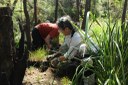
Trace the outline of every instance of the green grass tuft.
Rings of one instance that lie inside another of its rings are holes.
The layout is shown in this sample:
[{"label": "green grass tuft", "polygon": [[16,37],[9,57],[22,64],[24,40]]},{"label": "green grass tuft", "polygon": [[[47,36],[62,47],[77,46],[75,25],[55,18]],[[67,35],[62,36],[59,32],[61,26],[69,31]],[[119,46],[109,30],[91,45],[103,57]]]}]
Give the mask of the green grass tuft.
[{"label": "green grass tuft", "polygon": [[29,60],[32,61],[41,61],[45,58],[47,58],[45,57],[49,54],[48,53],[45,49],[41,48],[43,49],[39,49],[33,52],[30,52],[29,55]]}]

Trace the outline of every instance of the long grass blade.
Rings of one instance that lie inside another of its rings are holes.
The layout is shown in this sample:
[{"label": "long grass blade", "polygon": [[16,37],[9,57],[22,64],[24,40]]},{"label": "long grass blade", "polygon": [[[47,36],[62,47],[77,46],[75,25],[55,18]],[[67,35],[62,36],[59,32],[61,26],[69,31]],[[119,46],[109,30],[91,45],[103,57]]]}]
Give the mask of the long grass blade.
[{"label": "long grass blade", "polygon": [[121,61],[122,73],[123,77],[124,85],[126,85],[125,82],[126,82],[125,79],[124,67],[123,62],[122,55],[119,47],[117,43],[114,41],[115,44],[118,50],[119,56]]},{"label": "long grass blade", "polygon": [[115,72],[115,77],[118,84],[118,85],[122,85],[121,84],[118,77],[116,73]]}]

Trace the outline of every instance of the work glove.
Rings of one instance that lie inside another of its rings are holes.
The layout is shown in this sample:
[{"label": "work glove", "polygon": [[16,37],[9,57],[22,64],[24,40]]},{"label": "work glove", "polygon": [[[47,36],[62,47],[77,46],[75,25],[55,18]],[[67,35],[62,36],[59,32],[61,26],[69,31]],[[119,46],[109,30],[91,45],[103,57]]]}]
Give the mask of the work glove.
[{"label": "work glove", "polygon": [[58,58],[53,58],[55,59],[51,60],[51,67],[55,67],[53,68],[57,67],[60,61],[59,62]]},{"label": "work glove", "polygon": [[51,54],[53,55],[48,55],[46,58],[47,61],[50,61],[54,58],[55,54]]}]

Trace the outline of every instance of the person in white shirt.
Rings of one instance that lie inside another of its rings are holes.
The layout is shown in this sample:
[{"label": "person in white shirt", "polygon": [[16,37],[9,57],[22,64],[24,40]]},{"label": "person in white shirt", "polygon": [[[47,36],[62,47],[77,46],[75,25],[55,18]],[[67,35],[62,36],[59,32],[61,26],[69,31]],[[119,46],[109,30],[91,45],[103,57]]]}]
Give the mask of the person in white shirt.
[{"label": "person in white shirt", "polygon": [[[54,67],[57,63],[56,63],[57,61],[62,62],[56,73],[57,76],[60,77],[68,76],[71,80],[73,76],[77,67],[80,63],[81,62],[75,62],[74,60],[72,61],[73,58],[78,54],[79,50],[79,48],[83,48],[80,50],[84,49],[83,53],[84,52],[86,51],[86,45],[83,45],[83,39],[79,32],[73,27],[71,19],[69,16],[64,16],[60,18],[57,22],[57,24],[59,28],[59,32],[61,32],[65,37],[64,42],[61,46],[59,50],[59,54],[60,53],[64,54],[52,60],[51,63]],[[65,61],[71,61],[69,62],[62,63]]]},{"label": "person in white shirt", "polygon": [[[71,19],[69,16],[63,16],[65,17],[61,17],[57,22],[59,32],[61,32],[65,37],[64,42],[59,49],[60,50],[56,53],[51,55],[46,59],[51,62],[51,67],[52,65],[55,69],[54,71],[55,77],[57,77],[61,78],[66,76],[67,77],[68,77],[71,81],[76,71],[76,68],[81,64],[81,60],[80,62],[79,60],[83,59],[84,59],[85,56],[89,59],[86,59],[90,61],[90,64],[93,64],[93,61],[92,63],[90,59],[89,56],[90,55],[84,55],[90,53],[88,52],[89,50],[88,46],[91,48],[89,49],[95,52],[96,50],[92,44],[87,45],[82,41],[85,40],[85,36],[84,38],[85,33],[83,31],[83,34],[79,34],[81,33],[79,32],[73,27]],[[90,70],[87,70],[84,74],[84,76],[88,76],[94,73]],[[78,80],[78,82],[81,81],[81,76]],[[82,82],[78,84],[81,85],[83,85],[83,80]],[[92,42],[91,43],[95,44],[92,41],[93,40],[89,40]],[[87,38],[90,39],[90,37]],[[48,64],[49,66],[49,61]],[[82,68],[78,69],[79,70]],[[78,61],[77,59],[78,59],[79,59]],[[60,53],[62,54],[59,54]]]},{"label": "person in white shirt", "polygon": [[[78,33],[80,32],[77,32],[75,28],[73,27],[71,19],[69,16],[66,16],[62,17],[58,20],[57,25],[58,23],[59,30],[65,37],[65,38],[64,42],[60,48],[60,52],[61,52],[65,54],[64,55],[59,57],[59,61],[64,61],[66,59],[72,59],[77,53],[80,46],[83,42],[82,36]],[[67,48],[65,49],[64,50],[66,51],[64,53],[63,51],[63,47],[64,48]]]}]

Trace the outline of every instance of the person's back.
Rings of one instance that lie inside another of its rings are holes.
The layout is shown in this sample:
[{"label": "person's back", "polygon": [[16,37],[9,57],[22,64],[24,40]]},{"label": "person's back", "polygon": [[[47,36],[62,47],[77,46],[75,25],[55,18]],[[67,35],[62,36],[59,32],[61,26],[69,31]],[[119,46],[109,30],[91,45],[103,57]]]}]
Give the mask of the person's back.
[{"label": "person's back", "polygon": [[59,35],[58,28],[57,24],[53,23],[42,23],[40,24],[39,24],[37,28],[39,31],[41,35],[41,36],[43,39],[46,38],[47,35],[50,34],[50,37],[53,38],[54,38]]},{"label": "person's back", "polygon": [[33,28],[32,33],[33,43],[32,41],[33,47],[32,45],[33,49],[37,49],[44,46],[45,43],[50,50],[52,47],[52,45],[50,41],[53,39],[58,37],[59,36],[58,27],[55,23],[41,23],[37,25],[36,25],[34,29]]}]

